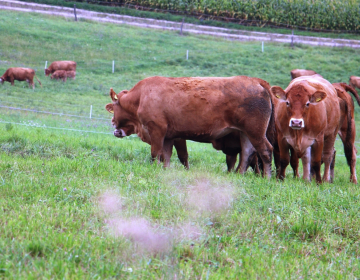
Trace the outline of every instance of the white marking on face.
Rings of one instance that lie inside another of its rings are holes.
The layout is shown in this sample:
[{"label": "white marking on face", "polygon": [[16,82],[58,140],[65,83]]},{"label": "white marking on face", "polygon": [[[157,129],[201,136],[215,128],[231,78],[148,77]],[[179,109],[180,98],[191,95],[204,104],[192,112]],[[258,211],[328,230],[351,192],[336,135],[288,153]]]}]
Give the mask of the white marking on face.
[{"label": "white marking on face", "polygon": [[298,129],[298,130],[305,127],[304,122],[305,121],[301,118],[302,119],[291,118],[289,122],[289,127],[291,127],[293,129]]}]

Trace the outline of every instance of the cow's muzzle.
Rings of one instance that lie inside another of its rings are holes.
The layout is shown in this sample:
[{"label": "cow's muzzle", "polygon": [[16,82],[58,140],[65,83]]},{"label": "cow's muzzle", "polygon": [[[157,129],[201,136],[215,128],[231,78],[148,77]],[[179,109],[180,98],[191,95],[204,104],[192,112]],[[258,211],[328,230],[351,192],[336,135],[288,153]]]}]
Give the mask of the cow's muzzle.
[{"label": "cow's muzzle", "polygon": [[289,123],[289,127],[296,130],[300,130],[300,129],[305,127],[304,122],[304,120],[302,119],[291,118]]},{"label": "cow's muzzle", "polygon": [[120,129],[115,129],[114,132],[114,136],[119,137],[117,138],[122,138],[126,136],[127,136],[124,130]]}]

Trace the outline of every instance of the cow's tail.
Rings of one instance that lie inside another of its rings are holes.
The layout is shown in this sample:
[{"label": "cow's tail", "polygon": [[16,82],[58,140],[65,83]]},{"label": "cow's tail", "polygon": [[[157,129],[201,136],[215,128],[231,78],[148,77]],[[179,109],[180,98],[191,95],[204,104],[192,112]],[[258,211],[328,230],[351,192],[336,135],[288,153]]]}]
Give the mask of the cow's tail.
[{"label": "cow's tail", "polygon": [[40,81],[35,74],[34,76],[39,83],[42,88],[42,85]]},{"label": "cow's tail", "polygon": [[273,147],[276,141],[276,137],[275,120],[275,108],[274,104],[272,100],[272,96],[270,91],[271,87],[269,83],[263,80],[259,79],[259,82],[261,86],[265,89],[269,96],[271,103],[271,114],[270,119],[268,124],[268,128],[266,133],[266,137]]},{"label": "cow's tail", "polygon": [[354,146],[352,142],[352,133],[353,135],[352,126],[352,122],[351,111],[349,106],[347,102],[346,104],[347,122],[347,128],[346,137],[344,143],[343,142],[344,147],[344,151],[347,162],[350,167],[352,166],[352,158],[353,150]]},{"label": "cow's tail", "polygon": [[[273,102],[272,95],[270,91],[271,87],[269,83],[263,80],[259,79],[260,84],[265,90],[267,92],[270,99],[271,105],[271,112],[270,119],[268,125],[268,127],[266,133],[266,137],[275,150],[273,150],[274,156],[275,166],[277,170],[279,164],[278,161],[279,158],[277,153],[278,149],[277,138],[275,123],[275,106]],[[261,159],[259,156],[259,165],[261,168]]]},{"label": "cow's tail", "polygon": [[343,88],[347,91],[351,92],[355,98],[359,106],[360,106],[360,98],[357,92],[353,86],[352,88],[352,86],[345,83],[340,83]]}]

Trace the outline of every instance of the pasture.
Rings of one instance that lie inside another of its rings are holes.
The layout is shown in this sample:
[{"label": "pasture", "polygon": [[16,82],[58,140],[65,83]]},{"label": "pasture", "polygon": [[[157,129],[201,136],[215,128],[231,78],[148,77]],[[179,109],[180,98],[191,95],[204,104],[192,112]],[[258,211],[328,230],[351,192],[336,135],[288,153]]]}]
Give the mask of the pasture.
[{"label": "pasture", "polygon": [[[245,75],[266,79],[271,85],[287,86],[290,80],[290,70],[296,68],[313,69],[331,82],[348,81],[350,75],[359,75],[360,50],[266,44],[262,54],[260,43],[246,43],[222,40],[206,37],[180,36],[175,33],[83,21],[75,22],[63,18],[0,10],[0,76],[10,67],[33,67],[44,86],[31,90],[25,82],[4,83],[0,89],[0,277],[8,279],[312,279],[316,278],[355,279],[360,278],[360,188],[349,183],[349,172],[340,140],[335,142],[337,152],[334,183],[318,185],[293,178],[289,167],[285,182],[260,178],[249,171],[243,176],[226,172],[225,155],[208,145],[188,141],[190,170],[183,170],[174,153],[168,170],[150,162],[150,146],[133,137],[118,139],[112,135],[111,116],[103,107],[111,101],[108,95],[111,86],[117,92],[130,88],[143,78],[156,75],[169,76],[222,76]],[[56,81],[44,76],[44,64],[56,60],[73,60],[78,62],[76,80]],[[359,107],[355,103],[357,126],[359,132]],[[112,60],[115,60],[115,73],[112,73]]]}]

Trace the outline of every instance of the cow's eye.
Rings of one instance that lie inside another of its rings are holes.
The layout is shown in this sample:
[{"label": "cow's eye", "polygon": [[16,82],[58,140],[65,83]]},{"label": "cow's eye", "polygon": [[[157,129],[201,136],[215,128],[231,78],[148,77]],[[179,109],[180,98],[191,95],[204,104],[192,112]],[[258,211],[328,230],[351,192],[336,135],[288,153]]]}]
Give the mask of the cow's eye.
[{"label": "cow's eye", "polygon": [[289,101],[286,101],[286,104],[289,108],[290,104]]},{"label": "cow's eye", "polygon": [[306,105],[306,107],[309,107],[310,103],[311,102],[307,102]]}]

